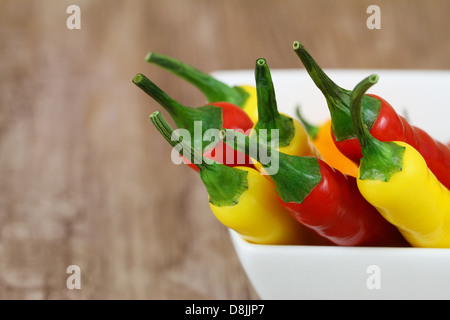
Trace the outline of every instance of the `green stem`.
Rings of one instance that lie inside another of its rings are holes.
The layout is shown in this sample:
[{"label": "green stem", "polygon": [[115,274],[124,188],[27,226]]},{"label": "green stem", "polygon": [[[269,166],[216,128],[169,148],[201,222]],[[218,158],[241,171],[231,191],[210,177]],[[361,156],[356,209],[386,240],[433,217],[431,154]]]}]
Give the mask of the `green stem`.
[{"label": "green stem", "polygon": [[403,156],[405,148],[393,142],[383,142],[377,139],[370,134],[369,130],[363,122],[362,117],[362,102],[365,92],[373,85],[378,82],[378,76],[373,74],[361,81],[355,88],[351,96],[350,106],[352,122],[358,139],[360,143],[363,156],[360,163],[360,179],[365,180],[375,180],[388,181],[396,173],[402,170],[403,164]]},{"label": "green stem", "polygon": [[141,74],[137,74],[133,79],[133,83],[135,84],[162,106],[171,116],[178,128],[186,129],[190,133],[191,139],[191,143],[194,147],[204,149],[205,146],[211,144],[203,139],[205,132],[209,129],[214,129],[221,130],[223,122],[222,117],[222,109],[218,107],[210,105],[195,108],[182,105],[169,96],[148,78]]},{"label": "green stem", "polygon": [[254,127],[257,132],[262,129],[266,129],[269,142],[271,139],[271,130],[274,129],[278,130],[279,146],[281,147],[288,146],[295,135],[295,127],[292,118],[285,115],[280,114],[278,110],[274,87],[270,71],[265,59],[261,58],[256,61],[255,73],[257,94],[258,114],[258,121]]},{"label": "green stem", "polygon": [[227,101],[238,106],[243,107],[249,95],[249,94],[239,87],[232,87],[193,67],[187,64],[173,58],[160,54],[151,51],[146,57],[146,61],[157,65],[175,74],[198,88],[206,97],[209,102]]},{"label": "green stem", "polygon": [[[350,101],[351,91],[342,88],[332,81],[328,76],[307,51],[302,44],[297,41],[293,42],[293,49],[301,60],[311,78],[326,98],[332,121],[332,129],[337,141],[347,140],[356,137],[350,117]],[[373,97],[365,95],[363,101],[363,121],[370,129],[377,118],[381,107],[381,101]]]},{"label": "green stem", "polygon": [[186,107],[182,105],[173,99],[169,96],[155,84],[142,74],[137,74],[133,79],[133,83],[135,84],[162,106],[163,106],[166,111],[175,119],[179,118],[178,113],[183,111]]},{"label": "green stem", "polygon": [[[289,155],[278,151],[270,147],[263,141],[257,140],[237,131],[226,129],[222,129],[221,136],[225,143],[238,151],[242,152],[255,159],[263,166],[275,185],[275,189],[280,198],[286,203],[290,202],[301,203],[312,191],[319,183],[322,179],[320,168],[317,158],[313,157],[302,157]],[[270,157],[270,161],[266,161],[265,156]]]},{"label": "green stem", "polygon": [[150,119],[156,128],[161,134],[167,142],[181,154],[186,157],[183,151],[188,150],[190,154],[190,158],[189,160],[199,168],[208,166],[207,165],[201,153],[197,149],[193,148],[183,140],[182,136],[175,132],[164,118],[158,110],[150,115]]},{"label": "green stem", "polygon": [[216,162],[211,161],[207,163],[201,153],[183,140],[181,136],[177,134],[164,118],[158,110],[150,115],[150,119],[156,128],[170,145],[175,148],[180,154],[184,155],[184,150],[188,150],[191,156],[192,161],[199,169],[200,176],[208,192],[211,203],[216,206],[232,206],[237,204],[243,193],[248,189],[247,172],[236,168],[232,168]]},{"label": "green stem", "polygon": [[301,115],[301,110],[299,106],[297,106],[296,111],[297,116],[299,120],[302,124],[310,137],[314,140],[316,139],[320,128],[319,126],[314,125],[304,118],[302,114]]}]

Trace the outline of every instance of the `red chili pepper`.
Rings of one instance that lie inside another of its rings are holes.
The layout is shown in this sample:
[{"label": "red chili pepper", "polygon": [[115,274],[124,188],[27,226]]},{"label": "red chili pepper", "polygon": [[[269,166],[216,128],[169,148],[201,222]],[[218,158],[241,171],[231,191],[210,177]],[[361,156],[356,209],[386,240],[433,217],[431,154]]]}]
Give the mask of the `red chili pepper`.
[{"label": "red chili pepper", "polygon": [[[205,141],[205,133],[210,129],[214,129],[219,130],[225,128],[239,130],[249,133],[254,124],[242,109],[235,105],[227,102],[216,102],[195,108],[182,105],[170,97],[145,76],[140,73],[134,77],[133,82],[162,106],[171,116],[178,128],[182,128],[188,130],[191,140],[191,146],[199,148],[200,146],[204,156],[231,167],[240,166],[254,167],[250,159],[247,155],[236,151],[225,144],[220,140],[217,134],[216,141]],[[190,162],[188,159],[184,158],[185,163],[198,172],[198,167]],[[201,122],[201,132],[199,129],[198,122]]]},{"label": "red chili pepper", "polygon": [[[363,120],[372,136],[381,141],[399,141],[406,142],[418,151],[424,158],[429,168],[443,185],[450,189],[450,147],[434,139],[423,130],[411,125],[404,117],[400,116],[388,102],[376,95],[366,94],[363,99],[362,106],[362,114]],[[358,165],[362,156],[361,148],[352,125],[350,114],[350,99],[352,91],[344,89],[335,84],[324,72],[300,43],[294,41],[294,50],[300,58],[309,74],[317,86],[323,93],[327,101],[332,121],[332,135],[337,147],[341,152]]]},{"label": "red chili pepper", "polygon": [[[216,102],[207,104],[210,105],[220,107],[223,111],[222,115],[223,119],[223,123],[222,127],[224,128],[236,130],[244,130],[244,132],[249,133],[249,129],[253,128],[253,123],[245,112],[239,107],[233,104],[226,102]],[[253,163],[249,157],[243,153],[237,152],[232,148],[219,140],[219,144],[214,148],[204,151],[203,156],[221,163],[224,163],[231,167],[243,165],[249,167],[253,167]],[[198,171],[198,167],[194,165],[194,169]],[[243,164],[242,160],[242,156],[245,160]],[[192,164],[190,164],[191,168]]]},{"label": "red chili pepper", "polygon": [[[315,231],[320,235],[337,245],[344,246],[404,246],[408,245],[396,227],[383,218],[376,209],[365,200],[359,192],[355,178],[343,174],[339,171],[331,167],[325,162],[315,157],[294,156],[279,152],[259,143],[260,150],[268,149],[261,154],[272,154],[272,161],[278,161],[278,167],[271,163],[263,165],[274,184],[277,194],[281,202],[290,212],[294,218],[305,226]],[[256,148],[250,148],[250,138],[239,133],[228,130],[223,130],[222,135],[225,141],[240,151],[248,153]],[[249,155],[258,159],[260,153],[255,151],[255,155]]]}]

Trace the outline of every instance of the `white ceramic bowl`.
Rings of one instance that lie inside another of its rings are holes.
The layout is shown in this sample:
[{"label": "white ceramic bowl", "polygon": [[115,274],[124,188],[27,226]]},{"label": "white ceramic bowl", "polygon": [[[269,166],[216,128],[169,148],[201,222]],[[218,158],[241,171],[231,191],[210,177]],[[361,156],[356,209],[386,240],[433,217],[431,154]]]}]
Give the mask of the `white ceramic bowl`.
[{"label": "white ceramic bowl", "polygon": [[[450,299],[450,249],[398,248],[369,248],[326,246],[294,246],[260,245],[248,243],[230,230],[231,239],[243,267],[256,291],[262,299],[437,299]],[[422,128],[435,138],[446,143],[450,140],[450,100],[447,96],[450,88],[450,71],[410,70],[324,70],[336,83],[347,89],[353,89],[358,82],[373,73],[379,74],[379,81],[368,91],[386,99],[401,114],[406,116],[412,124]],[[295,116],[295,108],[299,103],[305,116],[312,122],[319,123],[329,117],[325,100],[306,72],[299,68],[299,70],[272,70],[272,76],[276,92],[279,111]],[[253,69],[240,71],[217,71],[212,74],[230,85],[255,84]]]}]

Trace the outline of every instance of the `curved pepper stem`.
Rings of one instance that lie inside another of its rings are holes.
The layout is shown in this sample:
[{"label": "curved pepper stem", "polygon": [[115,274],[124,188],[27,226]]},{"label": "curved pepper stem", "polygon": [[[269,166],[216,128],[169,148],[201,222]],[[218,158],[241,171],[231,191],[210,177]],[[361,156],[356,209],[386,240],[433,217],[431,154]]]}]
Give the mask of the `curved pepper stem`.
[{"label": "curved pepper stem", "polygon": [[403,166],[403,156],[405,148],[393,142],[383,142],[372,136],[362,120],[362,100],[365,93],[371,86],[378,82],[378,75],[372,74],[360,82],[353,91],[350,102],[350,107],[352,122],[358,139],[360,143],[363,156],[360,163],[360,179],[365,180],[377,180],[388,181],[397,172],[401,171]]},{"label": "curved pepper stem", "polygon": [[183,137],[176,133],[173,129],[164,118],[158,110],[150,115],[150,118],[155,127],[169,144],[178,151],[181,155],[186,156],[183,152],[184,150],[188,150],[190,155],[191,161],[194,164],[200,169],[209,166],[204,160],[202,155],[197,149],[193,148],[183,140]]},{"label": "curved pepper stem", "polygon": [[182,137],[175,132],[164,118],[158,110],[150,115],[150,119],[156,128],[170,145],[176,149],[181,155],[183,150],[188,150],[194,163],[199,169],[200,176],[208,192],[210,203],[216,206],[231,206],[237,204],[242,194],[248,189],[247,172],[239,169],[226,166],[216,162],[206,162],[202,154],[190,145],[183,141]]},{"label": "curved pepper stem", "polygon": [[[347,140],[356,137],[350,118],[350,97],[352,92],[341,87],[331,80],[328,76],[312,57],[300,42],[296,41],[293,44],[293,48],[305,67],[308,73],[316,85],[321,91],[326,99],[332,121],[332,129],[337,141]],[[363,121],[370,129],[377,118],[381,107],[381,101],[373,97],[368,96],[364,96],[363,103]]]},{"label": "curved pepper stem", "polygon": [[178,115],[179,113],[184,111],[187,108],[173,99],[169,96],[155,84],[142,74],[137,74],[133,79],[133,83],[135,84],[162,106],[163,106],[168,113],[174,118],[175,122],[180,122],[184,119]]},{"label": "curved pepper stem", "polygon": [[221,129],[223,125],[222,109],[216,106],[211,105],[207,105],[195,108],[182,105],[169,96],[155,84],[142,74],[138,74],[133,79],[133,83],[135,84],[162,106],[171,116],[178,128],[186,129],[190,133],[191,141],[191,145],[199,149],[204,150],[205,146],[211,146],[209,142],[203,140],[205,132],[209,129]]},{"label": "curved pepper stem", "polygon": [[206,97],[209,103],[214,102],[226,101],[236,105],[242,108],[249,95],[246,91],[236,86],[232,87],[197,69],[185,63],[170,57],[154,52],[150,52],[145,58],[147,62],[155,64],[175,74],[198,88]]},{"label": "curved pepper stem", "polygon": [[299,120],[304,127],[309,136],[314,140],[316,139],[318,134],[320,130],[320,127],[311,123],[307,120],[304,117],[301,112],[301,110],[300,106],[297,106],[296,109],[296,114]]},{"label": "curved pepper stem", "polygon": [[270,133],[272,129],[277,129],[279,141],[278,143],[280,147],[288,146],[295,135],[295,129],[292,118],[279,113],[277,106],[276,97],[270,70],[265,59],[261,58],[256,61],[255,74],[257,94],[258,114],[258,121],[255,125],[256,134],[261,129],[267,129],[267,136],[269,141],[271,140]]}]

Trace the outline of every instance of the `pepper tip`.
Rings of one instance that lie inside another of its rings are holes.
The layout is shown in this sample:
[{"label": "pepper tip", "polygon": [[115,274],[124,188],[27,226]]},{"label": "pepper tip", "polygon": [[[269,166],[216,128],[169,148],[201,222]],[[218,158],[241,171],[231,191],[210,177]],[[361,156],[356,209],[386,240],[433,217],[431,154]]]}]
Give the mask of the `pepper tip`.
[{"label": "pepper tip", "polygon": [[266,64],[266,60],[263,58],[258,58],[256,63],[260,66],[264,66]]},{"label": "pepper tip", "polygon": [[380,77],[376,74],[373,74],[369,76],[369,79],[370,83],[375,84],[378,82],[379,78]]},{"label": "pepper tip", "polygon": [[151,62],[151,57],[152,59],[153,52],[149,52],[145,57],[145,61],[150,62]]},{"label": "pepper tip", "polygon": [[296,50],[302,49],[305,47],[298,41],[294,41],[293,44],[293,49]]},{"label": "pepper tip", "polygon": [[154,112],[150,115],[150,119],[153,119],[159,117],[161,113],[160,111],[156,111]]},{"label": "pepper tip", "polygon": [[132,82],[136,84],[141,82],[143,80],[143,76],[142,74],[138,74],[133,78]]}]

